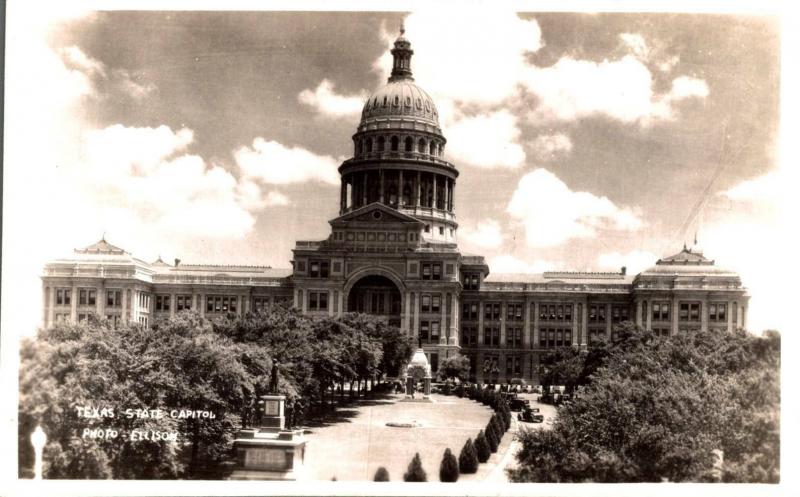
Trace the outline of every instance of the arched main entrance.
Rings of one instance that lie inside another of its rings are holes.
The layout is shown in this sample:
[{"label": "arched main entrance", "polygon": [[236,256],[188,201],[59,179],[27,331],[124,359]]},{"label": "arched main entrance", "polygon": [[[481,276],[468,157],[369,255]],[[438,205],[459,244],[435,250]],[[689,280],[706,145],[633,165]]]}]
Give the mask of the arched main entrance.
[{"label": "arched main entrance", "polygon": [[394,282],[385,276],[377,275],[368,275],[357,281],[351,288],[347,297],[347,312],[357,312],[386,317],[390,325],[400,327],[401,323],[402,299],[400,291]]}]

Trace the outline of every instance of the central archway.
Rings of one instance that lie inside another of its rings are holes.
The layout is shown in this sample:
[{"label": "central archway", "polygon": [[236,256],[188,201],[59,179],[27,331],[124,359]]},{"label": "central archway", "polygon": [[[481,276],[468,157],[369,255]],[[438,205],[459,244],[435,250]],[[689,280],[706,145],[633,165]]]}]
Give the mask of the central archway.
[{"label": "central archway", "polygon": [[390,325],[400,327],[401,323],[402,297],[400,290],[393,281],[385,276],[375,274],[371,274],[361,278],[351,287],[347,297],[347,311],[364,313],[387,318]]}]

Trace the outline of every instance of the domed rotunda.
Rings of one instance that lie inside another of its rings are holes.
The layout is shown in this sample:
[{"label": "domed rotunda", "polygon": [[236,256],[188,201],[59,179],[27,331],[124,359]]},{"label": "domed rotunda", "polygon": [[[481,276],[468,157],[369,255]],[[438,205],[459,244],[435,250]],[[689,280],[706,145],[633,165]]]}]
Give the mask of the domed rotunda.
[{"label": "domed rotunda", "polygon": [[394,43],[392,71],[387,83],[372,94],[365,102],[357,131],[353,136],[355,154],[338,168],[342,178],[340,214],[344,214],[377,202],[414,217],[425,224],[423,240],[427,242],[455,243],[456,222],[454,212],[454,190],[458,173],[455,166],[442,158],[446,141],[439,127],[438,112],[432,98],[414,82],[410,64],[413,51],[401,27],[401,33]]}]

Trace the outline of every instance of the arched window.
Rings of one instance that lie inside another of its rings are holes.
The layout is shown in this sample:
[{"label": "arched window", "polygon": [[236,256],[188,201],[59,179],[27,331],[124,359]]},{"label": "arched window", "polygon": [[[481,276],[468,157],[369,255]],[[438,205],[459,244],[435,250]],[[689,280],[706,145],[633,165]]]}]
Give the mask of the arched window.
[{"label": "arched window", "polygon": [[411,137],[410,136],[405,138],[405,151],[410,152],[414,151],[413,150],[413,141]]},{"label": "arched window", "polygon": [[436,151],[436,146],[435,141],[431,141],[430,143],[429,152],[430,155],[434,156]]},{"label": "arched window", "polygon": [[418,143],[418,152],[421,153],[425,153],[427,147],[426,146],[426,142],[424,138],[420,138],[419,142]]},{"label": "arched window", "polygon": [[385,138],[382,136],[380,136],[377,141],[378,152],[383,152],[385,149]]},{"label": "arched window", "polygon": [[371,154],[373,146],[372,138],[368,138],[366,142],[366,152]]},{"label": "arched window", "polygon": [[391,151],[398,151],[399,144],[399,140],[397,136],[392,136],[391,139]]}]

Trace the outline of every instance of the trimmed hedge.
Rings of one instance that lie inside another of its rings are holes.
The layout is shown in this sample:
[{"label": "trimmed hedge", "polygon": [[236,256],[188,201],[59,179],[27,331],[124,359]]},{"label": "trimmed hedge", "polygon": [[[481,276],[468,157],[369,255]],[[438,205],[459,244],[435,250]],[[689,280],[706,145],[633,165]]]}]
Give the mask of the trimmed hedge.
[{"label": "trimmed hedge", "polygon": [[459,477],[459,464],[449,448],[447,448],[444,453],[442,461],[440,465],[439,476],[441,482],[456,482]]}]

